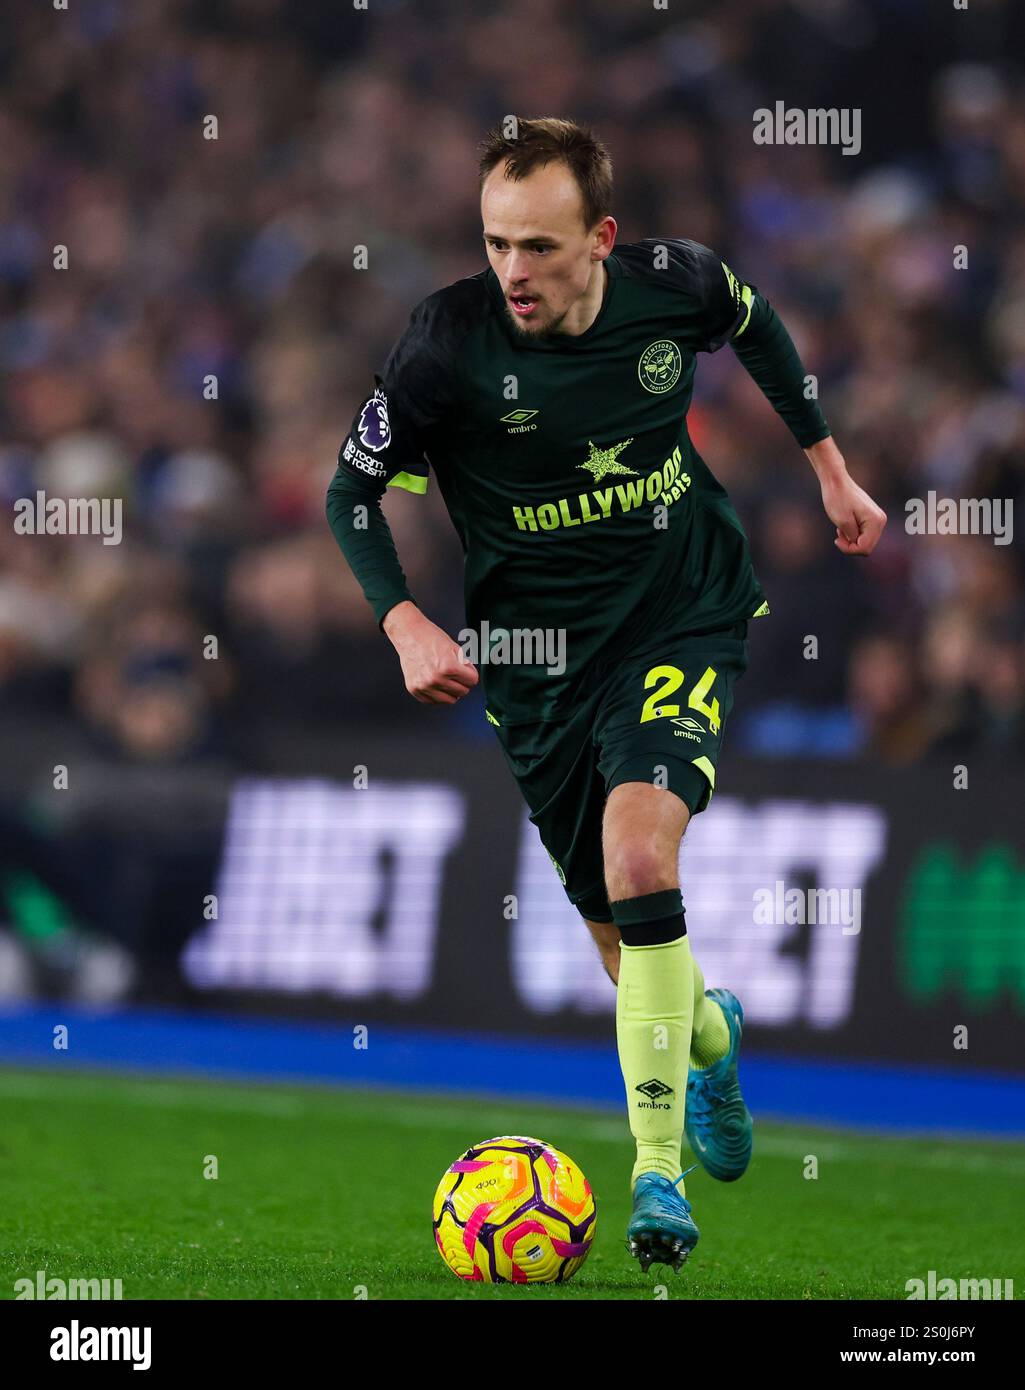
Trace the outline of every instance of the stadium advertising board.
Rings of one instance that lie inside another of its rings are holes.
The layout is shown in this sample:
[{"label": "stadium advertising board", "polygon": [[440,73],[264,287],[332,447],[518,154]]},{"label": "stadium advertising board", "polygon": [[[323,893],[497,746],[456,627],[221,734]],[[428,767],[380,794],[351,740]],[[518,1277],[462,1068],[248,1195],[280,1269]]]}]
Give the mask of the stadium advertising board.
[{"label": "stadium advertising board", "polygon": [[[442,768],[439,749],[426,754],[392,745],[360,763],[376,771],[330,777],[295,775],[312,750],[281,749],[292,771],[241,778],[232,787],[215,885],[216,916],[196,927],[180,955],[182,971],[197,999],[221,996],[286,1009],[292,999],[333,1014],[357,1006],[361,1017],[520,1033],[605,1037],[614,1013],[615,994],[505,771],[487,748]],[[680,870],[693,948],[708,982],[727,983],[745,1000],[749,1035],[758,1046],[812,1054],[1005,1066],[1025,1039],[1025,861],[1020,830],[1001,813],[1002,799],[942,791],[945,769],[899,774],[819,764],[787,766],[735,761],[722,789],[685,837]],[[1012,795],[996,769],[985,785]]]}]

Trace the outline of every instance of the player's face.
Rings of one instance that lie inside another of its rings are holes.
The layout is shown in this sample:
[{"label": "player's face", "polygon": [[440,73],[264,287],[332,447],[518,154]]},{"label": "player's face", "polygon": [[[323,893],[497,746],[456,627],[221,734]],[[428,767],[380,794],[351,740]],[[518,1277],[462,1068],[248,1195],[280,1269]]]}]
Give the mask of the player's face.
[{"label": "player's face", "polygon": [[603,263],[614,243],[616,224],[610,216],[591,229],[584,225],[581,193],[569,169],[559,161],[535,170],[520,181],[505,180],[503,163],[490,172],[482,190],[482,218],[488,259],[502,287],[508,312],[517,329],[526,336],[541,337],[557,332],[582,333],[600,309],[604,285]]}]

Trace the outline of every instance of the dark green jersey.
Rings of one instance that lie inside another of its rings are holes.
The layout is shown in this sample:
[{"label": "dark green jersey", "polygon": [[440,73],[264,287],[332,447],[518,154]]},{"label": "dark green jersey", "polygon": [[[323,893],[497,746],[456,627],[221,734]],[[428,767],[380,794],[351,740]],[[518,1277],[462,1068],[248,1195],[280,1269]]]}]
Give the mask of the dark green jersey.
[{"label": "dark green jersey", "polygon": [[686,427],[698,351],[711,352],[730,341],[803,446],[830,433],[816,403],[805,398],[803,369],[784,327],[754,286],[745,285],[707,248],[691,241],[651,239],[617,248],[606,262],[608,277],[601,311],[585,333],[532,339],[511,323],[499,282],[490,269],[441,290],[418,305],[343,446],[327,502],[331,525],[379,618],[408,594],[380,510],[367,530],[353,529],[352,506],[377,500],[388,484],[424,493],[432,470],[464,548],[467,624],[485,640],[529,630],[565,634],[565,669],[555,674],[540,654],[537,664],[481,662],[488,709],[503,723],[565,718],[578,696],[617,660],[658,635],[701,633],[729,627],[765,608],[765,598],[754,573],[744,532],[725,491],[696,452]]}]

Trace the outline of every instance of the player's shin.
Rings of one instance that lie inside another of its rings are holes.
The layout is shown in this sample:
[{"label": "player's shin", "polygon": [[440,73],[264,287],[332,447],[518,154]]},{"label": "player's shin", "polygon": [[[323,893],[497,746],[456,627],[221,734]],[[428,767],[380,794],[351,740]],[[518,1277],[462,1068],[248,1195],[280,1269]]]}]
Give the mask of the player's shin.
[{"label": "player's shin", "polygon": [[612,903],[613,917],[623,937],[617,999],[617,1043],[626,1092],[631,1131],[638,1145],[632,1182],[643,1172],[657,1173],[674,1182],[680,1175],[680,1160],[694,1003],[692,963],[679,890],[668,890]]}]

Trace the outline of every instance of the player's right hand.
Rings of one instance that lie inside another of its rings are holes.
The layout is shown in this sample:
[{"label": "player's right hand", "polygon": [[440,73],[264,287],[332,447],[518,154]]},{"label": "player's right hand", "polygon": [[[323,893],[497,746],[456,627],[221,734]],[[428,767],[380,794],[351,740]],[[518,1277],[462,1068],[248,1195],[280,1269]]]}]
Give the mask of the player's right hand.
[{"label": "player's right hand", "polygon": [[432,622],[410,602],[403,602],[390,611],[384,621],[384,630],[398,653],[407,691],[421,703],[451,705],[479,683],[479,674],[473,663],[467,660],[462,649],[445,631]]}]

